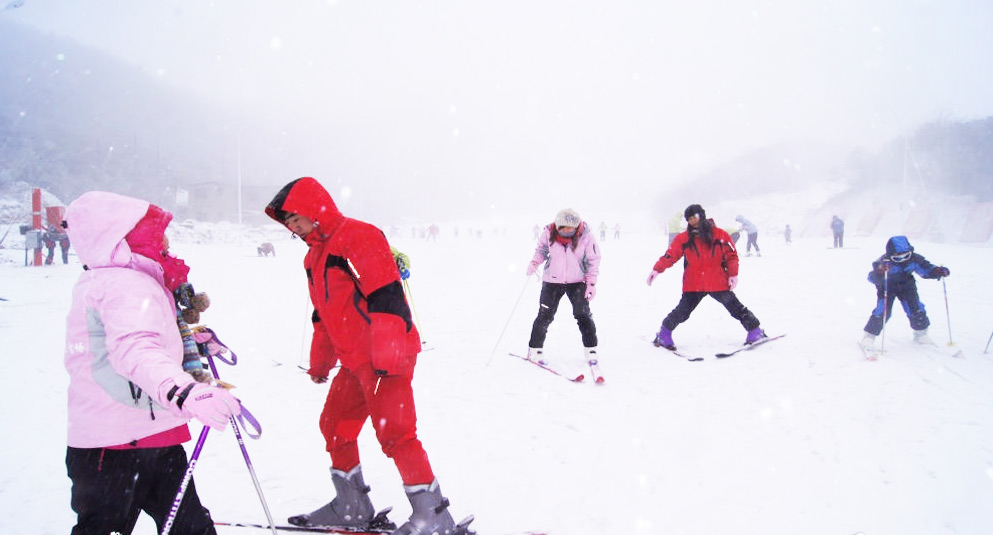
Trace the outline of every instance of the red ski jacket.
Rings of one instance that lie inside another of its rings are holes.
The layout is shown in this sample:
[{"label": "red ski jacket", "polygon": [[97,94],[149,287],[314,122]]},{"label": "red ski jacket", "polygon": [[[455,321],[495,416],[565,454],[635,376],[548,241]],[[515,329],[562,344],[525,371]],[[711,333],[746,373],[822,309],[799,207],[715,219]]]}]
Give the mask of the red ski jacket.
[{"label": "red ski jacket", "polygon": [[736,250],[728,233],[714,225],[713,220],[707,220],[712,228],[713,236],[709,243],[705,243],[702,237],[694,231],[692,241],[689,229],[676,236],[666,253],[656,262],[653,269],[659,273],[674,265],[680,258],[684,258],[683,292],[707,292],[726,291],[730,289],[728,278],[738,274],[739,262]]},{"label": "red ski jacket", "polygon": [[403,289],[398,269],[385,236],[381,230],[370,224],[346,217],[338,210],[329,193],[314,178],[304,177],[288,184],[270,204],[266,211],[273,219],[285,224],[280,216],[283,211],[305,216],[316,224],[314,228],[304,239],[310,248],[304,260],[310,296],[314,307],[314,331],[309,374],[315,377],[326,377],[337,360],[349,371],[369,362],[379,375],[404,375],[412,373],[421,344]]}]

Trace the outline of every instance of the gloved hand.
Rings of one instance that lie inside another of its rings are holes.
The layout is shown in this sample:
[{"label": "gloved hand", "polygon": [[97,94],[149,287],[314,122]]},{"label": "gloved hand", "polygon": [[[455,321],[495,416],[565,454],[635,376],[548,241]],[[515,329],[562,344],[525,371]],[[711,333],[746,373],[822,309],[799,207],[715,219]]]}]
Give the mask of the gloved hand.
[{"label": "gloved hand", "polygon": [[885,262],[879,262],[876,267],[876,272],[881,275],[886,273],[889,271],[892,264],[889,262],[883,261]]},{"label": "gloved hand", "polygon": [[733,291],[736,287],[738,281],[738,277],[736,276],[732,276],[728,278],[729,288],[729,289]]},{"label": "gloved hand", "polygon": [[653,270],[649,276],[647,280],[647,285],[651,286],[654,280],[660,273],[661,272],[657,271]]},{"label": "gloved hand", "polygon": [[530,277],[536,273],[538,267],[537,263],[532,261],[528,266],[526,270],[526,274]]},{"label": "gloved hand", "polygon": [[594,284],[586,283],[585,299],[590,302],[595,296],[596,292],[596,288]]},{"label": "gloved hand", "polygon": [[239,415],[241,411],[240,402],[224,388],[205,383],[193,382],[172,393],[169,397],[183,416],[197,419],[203,424],[220,431],[225,429],[231,417]]},{"label": "gloved hand", "polygon": [[950,275],[950,271],[947,267],[939,266],[931,270],[930,275],[935,278],[939,279],[943,277],[946,277]]}]

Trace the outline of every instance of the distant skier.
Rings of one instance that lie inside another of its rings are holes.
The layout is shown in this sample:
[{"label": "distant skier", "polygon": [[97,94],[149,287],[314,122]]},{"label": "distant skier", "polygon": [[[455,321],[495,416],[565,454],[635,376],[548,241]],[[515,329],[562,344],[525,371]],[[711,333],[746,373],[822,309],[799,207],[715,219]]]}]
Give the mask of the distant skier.
[{"label": "distant skier", "polygon": [[890,318],[894,301],[898,298],[914,332],[914,341],[920,344],[934,345],[927,333],[930,322],[927,316],[924,304],[920,301],[914,273],[926,279],[939,279],[949,276],[950,270],[946,267],[933,265],[921,255],[915,252],[906,236],[893,236],[886,242],[886,253],[872,263],[872,269],[867,279],[876,286],[877,303],[864,329],[864,335],[861,345],[869,351],[873,348],[874,341]]},{"label": "distant skier", "polygon": [[704,209],[698,203],[685,208],[684,215],[688,224],[687,230],[677,235],[667,251],[655,264],[647,282],[650,286],[656,277],[684,257],[683,292],[680,301],[664,320],[654,342],[656,346],[675,349],[671,332],[680,324],[687,320],[703,298],[709,295],[723,305],[733,317],[738,320],[747,331],[745,344],[752,344],[766,337],[757,317],[743,305],[733,292],[737,284],[739,263],[737,252],[727,232],[717,227],[712,219],[707,219]]},{"label": "distant skier", "polygon": [[675,212],[668,222],[667,227],[668,244],[671,244],[679,233],[683,232],[684,228],[683,224],[684,222],[684,216],[679,212]]},{"label": "distant skier", "polygon": [[56,244],[60,247],[63,264],[68,264],[69,249],[70,243],[68,235],[60,225],[50,224],[42,236],[43,241],[47,249],[47,256],[44,264],[49,265],[53,264],[54,252]]},{"label": "distant skier", "polygon": [[532,260],[528,265],[526,273],[529,277],[535,274],[540,264],[544,264],[538,314],[533,323],[529,344],[528,358],[543,363],[543,348],[548,328],[554,319],[559,303],[563,296],[568,297],[581,334],[587,360],[595,359],[598,342],[595,323],[592,318],[589,303],[595,296],[600,260],[600,250],[589,226],[571,208],[559,211],[553,223],[546,226],[539,237]]},{"label": "distant skier", "polygon": [[844,234],[844,221],[836,215],[832,217],[830,225],[833,235],[833,248],[843,248]]},{"label": "distant skier", "polygon": [[791,227],[788,223],[785,227],[784,232],[785,243],[787,244],[791,244],[792,242],[792,231]]},{"label": "distant skier", "polygon": [[754,245],[757,256],[762,256],[757,241],[758,231],[756,225],[742,216],[743,215],[739,215],[734,219],[741,224],[741,231],[745,233],[747,238],[746,247],[746,256],[751,256],[751,250]]}]

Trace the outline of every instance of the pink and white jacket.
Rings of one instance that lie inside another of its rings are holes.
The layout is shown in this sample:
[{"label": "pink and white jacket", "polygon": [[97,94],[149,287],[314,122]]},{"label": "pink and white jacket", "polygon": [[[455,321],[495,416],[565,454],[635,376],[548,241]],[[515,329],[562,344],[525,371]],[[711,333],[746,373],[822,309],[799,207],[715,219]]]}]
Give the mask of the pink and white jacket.
[{"label": "pink and white jacket", "polygon": [[183,343],[177,327],[174,298],[163,283],[163,268],[153,260],[132,252],[124,237],[147,212],[149,202],[105,192],[88,192],[69,205],[66,213],[67,231],[76,253],[85,267],[73,290],[71,307],[67,319],[65,365],[70,377],[68,393],[68,446],[78,448],[117,446],[185,425],[188,420],[167,398],[168,392],[178,385],[181,389],[194,379],[182,369]]},{"label": "pink and white jacket", "polygon": [[555,232],[554,223],[545,227],[540,234],[533,258],[532,263],[539,266],[544,261],[543,282],[565,284],[581,282],[585,282],[590,285],[595,285],[598,277],[600,258],[600,251],[597,243],[587,224],[583,222],[577,230],[576,235],[565,244],[553,238]]}]

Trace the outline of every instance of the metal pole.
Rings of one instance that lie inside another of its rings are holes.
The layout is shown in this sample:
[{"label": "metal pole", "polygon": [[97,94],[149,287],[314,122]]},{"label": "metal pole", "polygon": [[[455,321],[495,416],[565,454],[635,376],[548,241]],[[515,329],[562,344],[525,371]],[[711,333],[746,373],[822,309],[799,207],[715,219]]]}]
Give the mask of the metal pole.
[{"label": "metal pole", "polygon": [[237,178],[238,216],[238,222],[240,226],[243,223],[242,210],[242,169],[241,146],[241,138],[242,130],[240,129],[238,133],[237,154]]},{"label": "metal pole", "polygon": [[881,331],[881,339],[880,354],[884,353],[885,343],[885,333],[888,314],[889,307],[888,298],[888,279],[889,263],[886,264],[886,271],[884,271],[884,287],[883,306],[884,306],[883,313],[883,325]]},{"label": "metal pole", "polygon": [[503,329],[492,351],[486,366],[488,367],[498,347],[521,300],[525,292],[532,277],[528,276],[523,288],[518,297]]},{"label": "metal pole", "polygon": [[[269,508],[263,494],[260,484],[246,448],[245,443],[235,418],[232,415],[230,422],[235,434],[247,467],[260,500],[273,535],[279,535],[277,531]],[[215,378],[220,379],[212,356],[208,353],[207,358],[210,369]]]},{"label": "metal pole", "polygon": [[944,277],[942,277],[942,283],[944,295],[945,304],[946,308],[946,316],[948,327],[949,339],[948,346],[955,346],[952,338],[952,334],[950,320],[949,305],[948,300],[947,289]]}]

